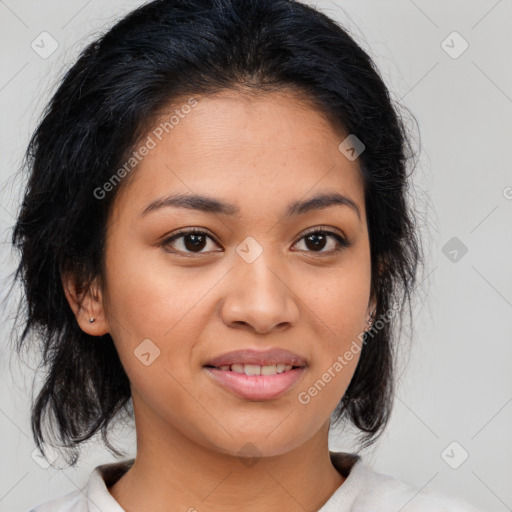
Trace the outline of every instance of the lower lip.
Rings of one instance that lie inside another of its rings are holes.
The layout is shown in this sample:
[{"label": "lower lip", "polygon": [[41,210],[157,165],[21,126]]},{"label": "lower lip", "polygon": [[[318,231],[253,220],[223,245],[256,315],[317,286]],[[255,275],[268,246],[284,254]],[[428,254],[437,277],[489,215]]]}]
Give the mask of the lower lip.
[{"label": "lower lip", "polygon": [[271,375],[251,375],[249,376],[244,373],[239,373],[232,371],[227,371],[209,367],[205,367],[208,373],[215,381],[239,396],[249,400],[271,400],[279,397],[291,389],[301,377],[306,368],[296,368],[279,374]]}]

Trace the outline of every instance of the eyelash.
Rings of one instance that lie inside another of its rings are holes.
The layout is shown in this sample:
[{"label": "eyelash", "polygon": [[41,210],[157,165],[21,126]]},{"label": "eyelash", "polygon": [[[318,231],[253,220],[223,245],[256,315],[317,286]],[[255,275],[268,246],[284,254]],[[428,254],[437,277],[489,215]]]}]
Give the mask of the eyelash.
[{"label": "eyelash", "polygon": [[[338,242],[338,246],[334,249],[330,251],[304,251],[322,255],[331,255],[340,251],[350,246],[352,244],[348,240],[336,232],[330,231],[328,227],[324,226],[320,226],[306,233],[298,240],[293,244],[295,245],[308,236],[316,234],[323,234],[333,237]],[[198,228],[184,228],[164,240],[161,245],[162,247],[166,247],[176,240],[188,234],[205,235],[216,243],[217,243],[208,232]],[[166,252],[170,252],[193,257],[197,255],[208,254],[208,251],[195,253],[193,252],[178,251],[174,249]],[[220,251],[212,251],[216,253]]]}]

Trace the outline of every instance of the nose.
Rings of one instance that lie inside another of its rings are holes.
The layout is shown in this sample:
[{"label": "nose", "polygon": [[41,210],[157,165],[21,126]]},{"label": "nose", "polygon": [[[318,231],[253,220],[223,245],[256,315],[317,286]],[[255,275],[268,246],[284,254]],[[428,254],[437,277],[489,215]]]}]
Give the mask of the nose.
[{"label": "nose", "polygon": [[275,330],[284,330],[297,323],[299,316],[298,298],[291,287],[290,278],[287,279],[287,274],[265,257],[265,252],[250,264],[240,258],[235,264],[235,268],[229,273],[227,292],[221,307],[221,315],[224,323],[231,328],[246,329],[262,334]]}]

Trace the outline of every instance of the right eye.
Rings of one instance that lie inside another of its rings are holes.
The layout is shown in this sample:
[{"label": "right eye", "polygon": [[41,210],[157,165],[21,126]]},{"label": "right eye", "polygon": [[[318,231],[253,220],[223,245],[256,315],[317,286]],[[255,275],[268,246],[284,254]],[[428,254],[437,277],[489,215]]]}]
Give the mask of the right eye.
[{"label": "right eye", "polygon": [[[160,245],[166,249],[177,241],[180,242],[181,248],[172,247],[168,252],[181,253],[188,255],[196,253],[201,255],[203,249],[207,243],[207,239],[214,241],[212,237],[205,231],[195,228],[185,228],[172,235],[164,240]],[[204,251],[204,253],[213,252],[211,251]]]}]

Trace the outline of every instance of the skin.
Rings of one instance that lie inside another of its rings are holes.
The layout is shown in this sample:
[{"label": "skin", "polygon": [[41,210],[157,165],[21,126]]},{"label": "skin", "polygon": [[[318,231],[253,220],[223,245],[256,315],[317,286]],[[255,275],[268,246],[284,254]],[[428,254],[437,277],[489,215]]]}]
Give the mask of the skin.
[{"label": "skin", "polygon": [[[291,511],[318,510],[344,481],[329,459],[328,438],[330,416],[346,390],[358,362],[358,354],[307,404],[299,403],[298,394],[313,385],[362,332],[375,305],[370,296],[371,267],[363,184],[357,160],[349,161],[337,148],[346,135],[337,132],[320,113],[289,91],[250,96],[226,90],[213,97],[198,97],[198,105],[145,157],[119,191],[108,224],[104,282],[97,281],[84,295],[79,295],[71,277],[63,277],[66,294],[82,329],[92,335],[111,335],[131,384],[137,437],[137,457],[132,469],[108,490],[127,512],[140,510],[257,511]],[[273,401],[254,401],[241,398],[213,382],[203,367],[209,358],[240,348],[261,349],[283,347],[304,356],[310,364],[295,387]],[[240,207],[239,216],[212,214],[170,206],[140,216],[147,204],[173,193],[207,194]],[[347,206],[333,206],[286,219],[283,214],[289,202],[306,199],[319,192],[339,192],[356,202],[361,216]],[[317,249],[305,239],[306,230],[324,225],[346,237],[352,244],[336,253],[337,241],[331,236]],[[164,245],[163,240],[181,228],[201,228],[213,236],[194,252],[189,236]],[[151,339],[161,354],[147,367],[133,353],[144,339]],[[235,251],[247,237],[253,237],[264,251],[250,264]],[[242,462],[237,453],[250,441],[259,454],[251,465]]]}]

